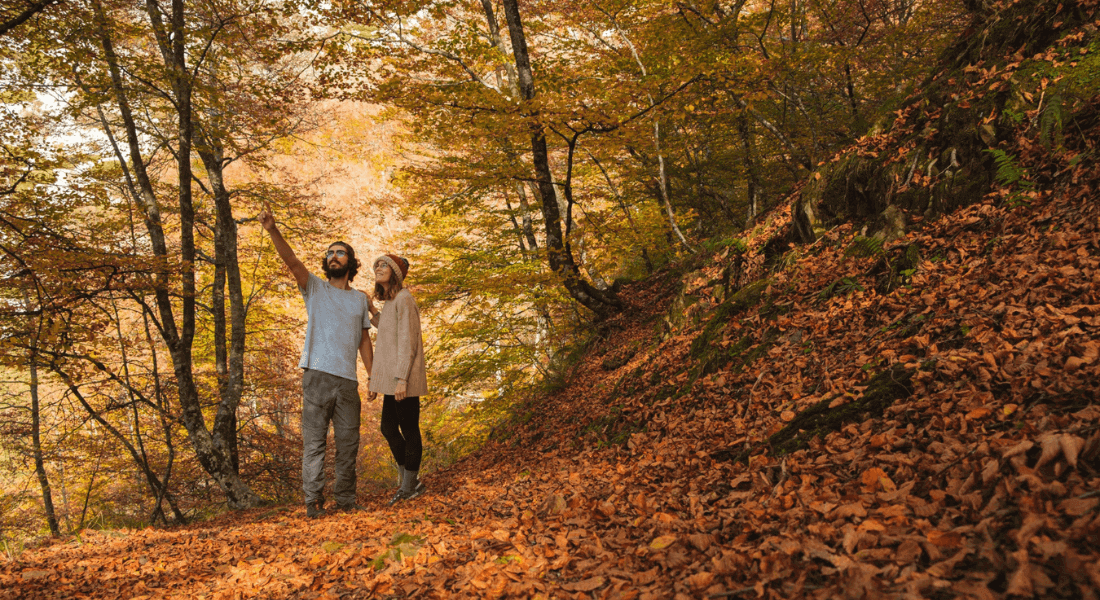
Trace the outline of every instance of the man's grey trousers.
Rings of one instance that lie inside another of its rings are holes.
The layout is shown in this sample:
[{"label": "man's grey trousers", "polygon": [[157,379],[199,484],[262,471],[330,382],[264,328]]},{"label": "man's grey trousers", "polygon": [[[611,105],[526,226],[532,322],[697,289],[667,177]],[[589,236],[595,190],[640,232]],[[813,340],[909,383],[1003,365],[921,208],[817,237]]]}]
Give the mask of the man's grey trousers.
[{"label": "man's grey trousers", "polygon": [[334,494],[336,502],[341,505],[350,505],[356,502],[356,460],[360,436],[359,432],[361,404],[357,382],[320,371],[305,369],[302,381],[303,396],[301,425],[303,440],[302,475],[305,502],[309,504],[323,500],[324,476],[324,461],[329,423],[333,426],[335,442],[335,475]]}]

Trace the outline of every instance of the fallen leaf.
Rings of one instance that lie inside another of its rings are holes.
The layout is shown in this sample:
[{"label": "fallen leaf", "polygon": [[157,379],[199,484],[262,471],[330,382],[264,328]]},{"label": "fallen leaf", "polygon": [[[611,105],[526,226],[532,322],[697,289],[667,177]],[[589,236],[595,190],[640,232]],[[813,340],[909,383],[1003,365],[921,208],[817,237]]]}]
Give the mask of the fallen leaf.
[{"label": "fallen leaf", "polygon": [[686,579],[686,583],[694,589],[699,590],[703,589],[711,585],[714,580],[714,574],[703,571],[690,576]]},{"label": "fallen leaf", "polygon": [[885,531],[886,527],[878,521],[873,519],[868,519],[861,522],[858,528],[861,531]]},{"label": "fallen leaf", "polygon": [[556,515],[564,512],[567,508],[567,502],[560,494],[551,494],[544,502],[542,512],[548,515]]},{"label": "fallen leaf", "polygon": [[656,538],[650,543],[650,547],[658,550],[666,548],[678,540],[676,535],[664,535]]},{"label": "fallen leaf", "polygon": [[935,530],[931,530],[926,535],[929,542],[936,546],[948,548],[953,548],[960,547],[963,542],[963,538],[959,533],[951,531],[946,532]]},{"label": "fallen leaf", "polygon": [[603,501],[598,504],[596,508],[599,513],[606,518],[609,518],[615,514],[617,510],[614,504],[607,501]]},{"label": "fallen leaf", "polygon": [[840,506],[833,512],[833,516],[837,518],[858,517],[865,517],[867,512],[860,502],[855,502]]},{"label": "fallen leaf", "polygon": [[575,582],[562,584],[562,588],[569,591],[586,592],[594,590],[604,585],[605,579],[601,576],[597,576]]},{"label": "fallen leaf", "polygon": [[1031,565],[1028,559],[1028,552],[1025,548],[1013,553],[1012,557],[1018,562],[1018,566],[1011,576],[1006,593],[1007,596],[1025,596],[1030,597],[1034,595],[1034,590],[1032,580]]},{"label": "fallen leaf", "polygon": [[[1024,440],[1004,452],[1003,457],[1007,459],[1026,452],[1035,446],[1031,440]],[[1008,406],[1014,406],[1013,404]]]},{"label": "fallen leaf", "polygon": [[1073,356],[1071,356],[1066,359],[1063,368],[1067,373],[1071,373],[1077,370],[1083,365],[1087,364],[1087,362],[1081,358]]},{"label": "fallen leaf", "polygon": [[1059,444],[1062,452],[1070,466],[1076,468],[1079,454],[1085,445],[1085,439],[1069,434],[1062,434],[1059,438]]},{"label": "fallen leaf", "polygon": [[921,556],[922,550],[920,545],[917,541],[910,539],[905,539],[899,546],[894,555],[894,560],[900,565],[905,565],[913,563]]},{"label": "fallen leaf", "polygon": [[863,483],[864,487],[873,492],[878,490],[880,486],[880,480],[886,476],[886,473],[881,469],[876,467],[864,471],[861,476],[861,482]]},{"label": "fallen leaf", "polygon": [[1040,440],[1042,447],[1042,453],[1037,463],[1035,468],[1039,468],[1049,463],[1062,454],[1062,449],[1060,439],[1060,435],[1049,434],[1043,436]]},{"label": "fallen leaf", "polygon": [[322,549],[329,554],[333,554],[346,546],[346,544],[334,541],[326,541],[321,544]]},{"label": "fallen leaf", "polygon": [[697,549],[702,552],[707,551],[715,541],[714,535],[710,534],[690,534],[688,537],[691,544]]},{"label": "fallen leaf", "polygon": [[969,412],[964,416],[968,420],[975,420],[983,418],[991,414],[992,412],[991,410],[985,407],[980,407]]},{"label": "fallen leaf", "polygon": [[1058,504],[1060,509],[1068,515],[1076,517],[1081,516],[1095,509],[1100,502],[1100,498],[1093,497],[1091,498],[1072,498],[1064,500]]}]

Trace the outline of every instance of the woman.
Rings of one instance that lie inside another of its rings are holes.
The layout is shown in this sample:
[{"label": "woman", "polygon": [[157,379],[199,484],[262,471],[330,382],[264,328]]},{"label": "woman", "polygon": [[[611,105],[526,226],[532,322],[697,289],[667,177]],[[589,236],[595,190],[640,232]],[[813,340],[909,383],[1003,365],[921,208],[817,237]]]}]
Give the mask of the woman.
[{"label": "woman", "polygon": [[422,454],[422,445],[419,424],[420,399],[427,391],[426,373],[419,312],[413,295],[402,286],[409,267],[408,261],[393,254],[385,254],[374,261],[375,281],[374,298],[385,303],[378,320],[376,346],[369,388],[372,400],[378,393],[383,395],[381,430],[399,467],[401,486],[390,502],[391,506],[399,501],[415,498],[427,489],[418,477]]}]

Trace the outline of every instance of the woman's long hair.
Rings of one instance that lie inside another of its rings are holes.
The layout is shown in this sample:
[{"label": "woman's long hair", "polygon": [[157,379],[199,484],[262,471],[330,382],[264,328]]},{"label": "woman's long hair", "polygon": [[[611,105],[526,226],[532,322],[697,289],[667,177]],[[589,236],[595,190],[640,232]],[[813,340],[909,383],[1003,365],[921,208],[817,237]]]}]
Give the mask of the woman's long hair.
[{"label": "woman's long hair", "polygon": [[391,284],[389,294],[386,294],[386,290],[382,284],[376,283],[374,293],[374,299],[381,301],[385,301],[392,300],[403,288],[403,284],[394,280]]}]

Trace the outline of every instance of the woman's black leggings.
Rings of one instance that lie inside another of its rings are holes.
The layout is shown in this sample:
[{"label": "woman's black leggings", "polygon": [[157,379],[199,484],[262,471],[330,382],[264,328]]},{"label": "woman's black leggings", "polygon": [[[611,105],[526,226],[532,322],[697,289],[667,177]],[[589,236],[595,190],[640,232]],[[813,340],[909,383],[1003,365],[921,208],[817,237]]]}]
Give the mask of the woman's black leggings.
[{"label": "woman's black leggings", "polygon": [[396,462],[411,471],[419,471],[422,455],[422,443],[419,425],[420,397],[407,397],[398,403],[393,395],[384,395],[383,400],[381,420],[381,432],[386,439]]}]

